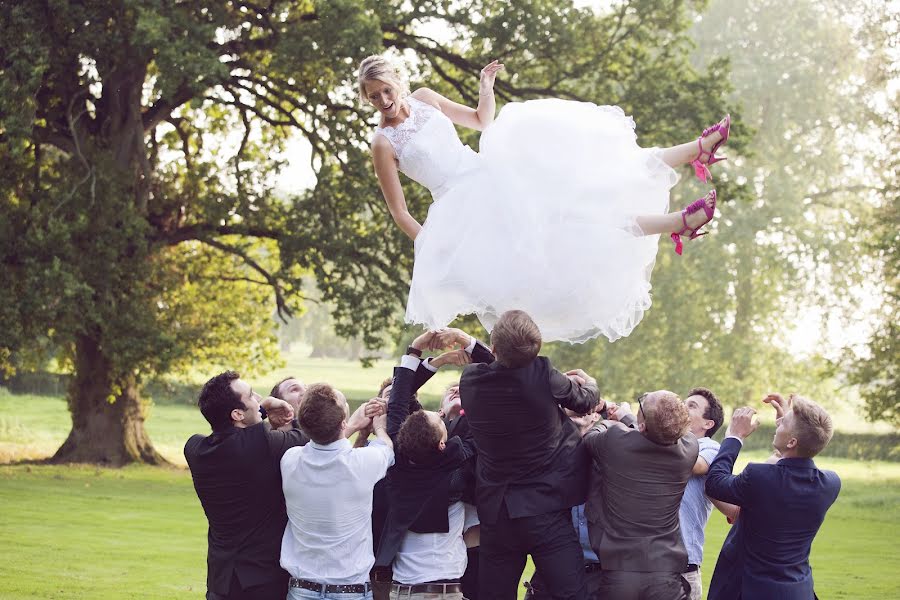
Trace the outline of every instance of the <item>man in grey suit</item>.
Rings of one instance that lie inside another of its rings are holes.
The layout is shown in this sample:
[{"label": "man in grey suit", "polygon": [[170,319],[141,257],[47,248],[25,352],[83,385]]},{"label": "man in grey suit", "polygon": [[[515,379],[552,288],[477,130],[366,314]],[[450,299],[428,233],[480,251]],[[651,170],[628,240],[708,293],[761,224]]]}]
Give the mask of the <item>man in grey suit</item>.
[{"label": "man in grey suit", "polygon": [[683,493],[698,456],[698,440],[688,432],[689,416],[687,409],[676,394],[668,391],[657,391],[641,395],[636,421],[625,404],[611,410],[611,417],[620,421],[609,420],[598,423],[583,438],[592,459],[590,486],[586,509],[590,541],[603,568],[598,597],[621,600],[687,600],[689,589],[682,575],[687,565],[687,553],[682,541],[679,526],[679,508]]}]

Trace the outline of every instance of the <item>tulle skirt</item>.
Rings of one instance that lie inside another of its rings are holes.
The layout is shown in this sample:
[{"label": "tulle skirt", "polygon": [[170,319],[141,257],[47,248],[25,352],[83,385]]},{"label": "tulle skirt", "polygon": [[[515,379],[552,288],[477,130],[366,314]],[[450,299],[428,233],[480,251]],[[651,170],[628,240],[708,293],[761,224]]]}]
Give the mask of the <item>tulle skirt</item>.
[{"label": "tulle skirt", "polygon": [[658,149],[644,149],[637,146],[633,120],[617,107],[550,99],[507,104],[481,138],[477,167],[460,174],[451,187],[435,199],[415,243],[415,263],[406,315],[407,321],[435,328],[446,326],[458,316],[475,313],[489,332],[503,311],[520,308],[530,314],[540,328],[544,341],[583,342],[603,334],[611,341],[629,335],[651,305],[650,278],[657,251],[659,235],[641,236],[634,219],[639,215],[665,214],[668,210],[669,191],[678,179],[677,173],[660,159]]}]

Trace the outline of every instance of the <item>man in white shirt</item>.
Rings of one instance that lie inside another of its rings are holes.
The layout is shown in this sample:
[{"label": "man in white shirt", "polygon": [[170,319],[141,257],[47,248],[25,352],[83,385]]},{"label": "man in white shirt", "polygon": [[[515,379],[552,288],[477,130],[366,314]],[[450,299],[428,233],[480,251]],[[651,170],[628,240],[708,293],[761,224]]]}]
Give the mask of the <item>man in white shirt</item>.
[{"label": "man in white shirt", "polygon": [[[340,598],[340,600],[372,599],[368,573],[373,565],[371,520],[373,488],[394,462],[393,445],[386,431],[386,416],[382,413],[371,419],[376,439],[364,448],[353,448],[346,438],[349,409],[344,394],[326,384],[314,384],[307,388],[298,416],[299,425],[312,441],[305,446],[287,451],[281,461],[283,488],[289,520],[282,539],[281,565],[291,576],[288,598],[292,600]],[[381,404],[372,401],[373,411],[380,411]]]}]

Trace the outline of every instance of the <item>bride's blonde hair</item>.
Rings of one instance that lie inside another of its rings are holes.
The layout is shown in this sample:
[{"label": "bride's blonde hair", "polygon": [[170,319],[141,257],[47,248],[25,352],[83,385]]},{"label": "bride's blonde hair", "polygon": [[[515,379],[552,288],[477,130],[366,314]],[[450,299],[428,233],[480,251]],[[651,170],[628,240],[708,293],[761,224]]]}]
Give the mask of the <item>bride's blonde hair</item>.
[{"label": "bride's blonde hair", "polygon": [[407,85],[394,65],[384,57],[379,55],[367,56],[359,65],[358,85],[359,97],[363,104],[368,104],[369,100],[365,88],[366,81],[382,81],[394,87],[400,97],[406,96],[409,92]]}]

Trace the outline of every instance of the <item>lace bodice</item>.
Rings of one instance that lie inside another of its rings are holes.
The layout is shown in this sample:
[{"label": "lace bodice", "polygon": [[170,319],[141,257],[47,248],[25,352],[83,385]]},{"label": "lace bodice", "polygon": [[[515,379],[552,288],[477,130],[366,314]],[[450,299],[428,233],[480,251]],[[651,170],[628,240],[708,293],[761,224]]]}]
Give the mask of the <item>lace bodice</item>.
[{"label": "lace bodice", "polygon": [[380,127],[375,130],[375,135],[382,135],[391,143],[398,161],[399,170],[410,178],[427,187],[435,199],[451,188],[456,178],[478,166],[478,155],[460,141],[453,124],[441,111],[431,105],[407,96],[410,112],[409,117],[396,127]]}]

